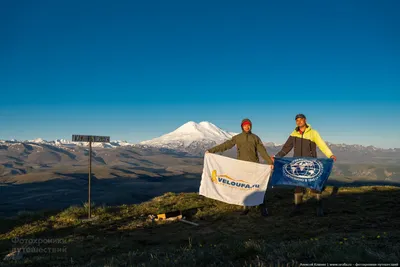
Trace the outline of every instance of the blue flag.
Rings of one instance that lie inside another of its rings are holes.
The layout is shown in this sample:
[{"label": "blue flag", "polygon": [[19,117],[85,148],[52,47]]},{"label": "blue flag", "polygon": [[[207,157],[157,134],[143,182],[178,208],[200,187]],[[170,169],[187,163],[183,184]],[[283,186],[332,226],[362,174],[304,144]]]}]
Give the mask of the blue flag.
[{"label": "blue flag", "polygon": [[274,166],[274,170],[271,179],[271,185],[284,185],[297,186],[309,188],[314,189],[320,191],[322,190],[332,170],[333,164],[333,159],[325,159],[304,157],[298,158],[300,157],[292,158],[286,157],[284,158],[275,158]]}]

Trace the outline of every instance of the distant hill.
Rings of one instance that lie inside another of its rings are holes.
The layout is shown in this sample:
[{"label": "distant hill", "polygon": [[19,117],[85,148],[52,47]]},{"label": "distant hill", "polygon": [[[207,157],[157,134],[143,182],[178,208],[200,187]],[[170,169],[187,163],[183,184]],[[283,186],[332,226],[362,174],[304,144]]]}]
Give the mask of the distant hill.
[{"label": "distant hill", "polygon": [[[138,144],[133,144],[123,141],[117,141],[109,143],[94,143],[93,166],[102,166],[109,169],[110,173],[121,174],[112,170],[116,168],[120,170],[125,169],[125,175],[129,173],[129,168],[134,166],[149,167],[162,167],[176,170],[189,168],[191,172],[197,173],[202,169],[195,166],[202,165],[202,158],[206,150],[231,138],[236,134],[224,130],[209,122],[196,123],[192,121],[186,123],[170,133],[161,136]],[[72,170],[87,166],[88,154],[87,143],[69,141],[61,139],[49,142],[39,138],[31,141],[0,141],[0,177],[34,173],[67,167]],[[328,143],[331,149],[338,158],[334,168],[334,176],[345,179],[352,179],[365,178],[369,180],[381,180],[397,181],[400,177],[400,149],[385,149],[368,146],[340,144],[334,144]],[[283,146],[268,141],[265,145],[270,155],[276,154]],[[236,148],[231,149],[222,154],[231,157],[236,157]],[[317,155],[324,157],[320,150]]]},{"label": "distant hill", "polygon": [[[8,177],[16,175],[55,171],[60,169],[83,170],[88,167],[88,149],[84,146],[56,146],[45,143],[19,142],[2,141],[0,149],[0,177]],[[100,166],[117,175],[110,175],[118,178],[121,174],[117,170],[126,170],[125,175],[129,174],[129,169],[140,167],[153,168],[162,168],[179,173],[183,171],[198,173],[202,170],[201,166],[203,161],[203,154],[194,154],[183,150],[161,147],[138,145],[130,145],[111,148],[96,147],[93,151],[93,166]],[[367,147],[329,144],[338,159],[334,169],[334,175],[339,178],[354,179],[363,178],[379,180],[400,181],[400,153],[396,150],[374,149]],[[271,145],[266,148],[272,156],[280,150],[282,146]],[[236,150],[232,149],[222,154],[231,157],[236,157]],[[204,150],[210,148],[203,143]],[[319,156],[325,157],[320,151]]]}]

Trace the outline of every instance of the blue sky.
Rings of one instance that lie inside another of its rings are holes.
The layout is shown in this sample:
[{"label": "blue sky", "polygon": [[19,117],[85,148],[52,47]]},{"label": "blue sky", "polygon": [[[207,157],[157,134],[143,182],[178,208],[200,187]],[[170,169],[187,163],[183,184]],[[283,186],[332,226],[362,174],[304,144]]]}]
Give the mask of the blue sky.
[{"label": "blue sky", "polygon": [[400,33],[399,1],[238,1],[1,1],[0,6],[0,82],[1,94],[0,117],[0,139],[71,138],[72,134],[110,135],[113,140],[121,139],[133,142],[150,139],[171,131],[188,121],[209,121],[228,131],[240,131],[240,119],[247,117],[253,120],[255,133],[265,141],[284,142],[294,126],[295,113],[306,113],[310,124],[320,132],[324,139],[332,142],[371,145],[383,147],[400,147]]}]

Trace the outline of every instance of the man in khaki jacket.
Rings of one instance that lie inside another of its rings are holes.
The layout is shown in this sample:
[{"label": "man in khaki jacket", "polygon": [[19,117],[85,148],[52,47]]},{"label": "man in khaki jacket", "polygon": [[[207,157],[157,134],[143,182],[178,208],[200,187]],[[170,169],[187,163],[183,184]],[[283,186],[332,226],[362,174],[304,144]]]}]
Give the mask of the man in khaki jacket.
[{"label": "man in khaki jacket", "polygon": [[[260,163],[258,152],[266,162],[269,166],[270,164],[273,169],[273,158],[269,156],[269,155],[260,138],[256,135],[251,132],[252,122],[248,119],[243,119],[241,125],[242,133],[234,136],[229,140],[206,151],[206,153],[214,153],[223,152],[232,148],[236,145],[237,149],[237,159],[252,162]],[[264,197],[264,203],[259,206],[262,216],[268,216],[268,212],[265,203],[265,195]],[[245,215],[249,212],[249,207],[245,207],[242,214]]]}]

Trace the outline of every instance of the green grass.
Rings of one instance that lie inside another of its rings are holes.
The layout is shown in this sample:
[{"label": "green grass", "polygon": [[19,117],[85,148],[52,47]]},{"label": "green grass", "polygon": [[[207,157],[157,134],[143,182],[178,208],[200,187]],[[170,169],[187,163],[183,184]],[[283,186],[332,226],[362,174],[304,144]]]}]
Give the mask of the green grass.
[{"label": "green grass", "polygon": [[[367,262],[371,263],[388,262],[398,262],[400,258],[400,187],[375,187],[340,188],[336,195],[332,195],[333,187],[328,187],[324,193],[324,206],[328,214],[321,218],[315,216],[315,203],[311,195],[305,195],[306,202],[303,207],[304,213],[297,217],[289,217],[293,199],[293,190],[272,188],[268,195],[270,217],[263,219],[255,208],[248,216],[240,216],[241,207],[227,204],[202,197],[195,193],[177,194],[169,193],[139,205],[124,205],[116,207],[98,206],[92,207],[92,213],[98,219],[87,223],[81,220],[87,213],[87,205],[71,207],[59,213],[31,213],[23,212],[16,218],[0,221],[1,228],[0,241],[1,260],[12,248],[14,238],[25,239],[62,239],[66,244],[53,244],[40,246],[66,248],[65,252],[26,254],[21,262],[1,262],[0,266],[195,266],[268,266],[279,263],[297,265],[301,262]],[[197,227],[178,222],[150,222],[147,215],[196,208],[198,209],[189,220],[199,223]]]}]

